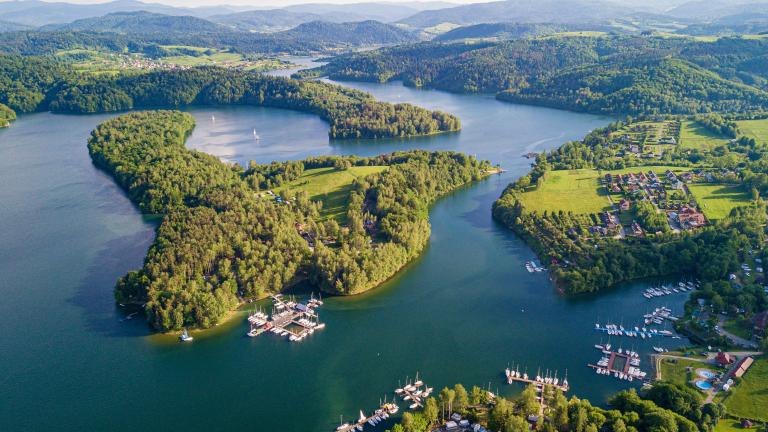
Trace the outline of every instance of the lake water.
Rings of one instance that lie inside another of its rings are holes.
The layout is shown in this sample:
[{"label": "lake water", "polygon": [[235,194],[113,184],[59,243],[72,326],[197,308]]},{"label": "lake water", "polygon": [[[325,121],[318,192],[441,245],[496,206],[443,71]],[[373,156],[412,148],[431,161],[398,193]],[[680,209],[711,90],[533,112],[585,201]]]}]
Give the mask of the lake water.
[{"label": "lake water", "polygon": [[[584,365],[600,358],[593,346],[601,337],[592,330],[597,319],[632,323],[655,305],[667,304],[678,312],[684,295],[651,302],[640,296],[641,282],[595,296],[567,299],[557,295],[545,274],[529,274],[522,264],[535,256],[519,239],[491,219],[490,206],[509,182],[529,169],[522,153],[550,149],[606,123],[611,119],[501,103],[490,98],[408,89],[396,84],[348,84],[372,92],[381,100],[409,102],[458,114],[464,125],[462,133],[405,141],[341,142],[328,140],[327,125],[312,115],[280,110],[243,107],[192,110],[198,125],[187,145],[235,162],[283,160],[322,154],[373,154],[411,148],[460,150],[501,164],[508,172],[462,189],[439,201],[431,211],[432,237],[425,254],[386,285],[360,297],[328,299],[319,314],[328,327],[298,345],[267,335],[252,339],[243,336],[248,327],[242,319],[186,345],[151,336],[141,317],[128,321],[114,305],[112,291],[115,280],[130,269],[138,268],[153,237],[154,222],[142,216],[108,177],[92,166],[85,147],[89,132],[109,115],[69,116],[44,113],[23,116],[9,129],[0,132],[0,430],[6,431],[53,430],[66,431],[99,430],[126,431],[162,429],[196,431],[234,430],[331,431],[342,413],[349,420],[360,409],[369,412],[406,377],[416,373],[436,389],[459,382],[490,387],[504,394],[519,392],[521,387],[502,384],[501,372],[509,363],[534,374],[538,367],[567,372],[574,393],[598,403],[629,384],[595,374]],[[651,342],[624,340],[625,347],[649,353]],[[255,128],[262,140],[252,138]]]}]

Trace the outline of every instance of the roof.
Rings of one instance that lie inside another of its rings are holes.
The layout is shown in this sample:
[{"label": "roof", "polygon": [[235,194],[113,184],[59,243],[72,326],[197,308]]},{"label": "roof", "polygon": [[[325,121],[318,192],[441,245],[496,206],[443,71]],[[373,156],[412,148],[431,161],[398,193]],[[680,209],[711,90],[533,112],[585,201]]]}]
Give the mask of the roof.
[{"label": "roof", "polygon": [[737,367],[733,370],[732,375],[737,378],[742,377],[753,363],[754,361],[753,357],[745,357],[738,363]]},{"label": "roof", "polygon": [[727,353],[723,352],[719,352],[716,357],[716,361],[721,364],[730,364],[734,362],[734,359]]}]

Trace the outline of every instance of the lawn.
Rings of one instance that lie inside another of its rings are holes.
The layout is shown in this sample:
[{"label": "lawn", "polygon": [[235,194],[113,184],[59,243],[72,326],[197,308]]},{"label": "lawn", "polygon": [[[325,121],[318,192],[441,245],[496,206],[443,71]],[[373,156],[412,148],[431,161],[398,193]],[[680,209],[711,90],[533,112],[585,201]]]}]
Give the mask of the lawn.
[{"label": "lawn", "polygon": [[740,421],[732,419],[720,419],[715,427],[714,432],[743,432],[746,430],[741,427]]},{"label": "lawn", "polygon": [[724,402],[728,413],[733,416],[753,419],[763,421],[768,421],[768,359],[762,358],[757,360],[742,378],[742,382],[731,390],[731,394],[726,397]]},{"label": "lawn", "polygon": [[577,214],[597,213],[609,209],[610,205],[607,192],[604,187],[600,184],[598,171],[589,169],[573,170],[551,171],[546,174],[545,180],[539,188],[521,194],[521,199],[527,210],[540,212],[549,211],[549,212],[562,210],[566,212],[570,211]]},{"label": "lawn", "polygon": [[363,166],[361,167],[352,167],[346,170],[340,170],[333,168],[308,169],[297,179],[276,189],[276,193],[286,190],[291,192],[306,191],[312,201],[323,201],[323,207],[320,214],[325,219],[334,218],[343,223],[346,218],[346,212],[349,201],[349,193],[354,180],[386,170],[387,166]]},{"label": "lawn", "polygon": [[692,121],[684,121],[681,126],[680,139],[680,146],[683,148],[692,148],[696,149],[709,150],[715,147],[727,144],[728,140],[727,138],[712,132],[708,130],[696,122]]},{"label": "lawn", "polygon": [[691,366],[695,372],[695,368],[709,368],[709,366],[705,363],[692,360],[672,359],[662,358],[660,362],[661,379],[685,386],[689,384],[693,377],[694,372],[688,372],[687,368]]},{"label": "lawn", "polygon": [[741,187],[723,185],[709,184],[689,184],[689,189],[695,198],[707,218],[711,220],[718,220],[727,217],[733,208],[750,204],[750,197]]},{"label": "lawn", "polygon": [[738,126],[741,133],[743,135],[754,138],[759,142],[763,144],[768,144],[768,119],[764,119],[762,120],[755,120],[737,121]]},{"label": "lawn", "polygon": [[753,326],[750,320],[729,320],[723,323],[723,329],[728,332],[747,340],[751,339],[752,336]]}]

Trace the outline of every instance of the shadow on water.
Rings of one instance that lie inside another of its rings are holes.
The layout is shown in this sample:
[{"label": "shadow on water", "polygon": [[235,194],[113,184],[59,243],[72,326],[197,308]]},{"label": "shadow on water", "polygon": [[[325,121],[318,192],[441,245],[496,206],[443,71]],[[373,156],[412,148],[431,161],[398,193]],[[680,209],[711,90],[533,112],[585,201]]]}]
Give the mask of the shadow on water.
[{"label": "shadow on water", "polygon": [[151,331],[140,308],[122,308],[117,305],[113,296],[114,286],[119,277],[132,270],[136,271],[137,267],[124,257],[143,257],[154,239],[154,231],[143,231],[107,241],[96,254],[77,288],[74,296],[70,298],[69,302],[81,308],[85,322],[85,326],[88,331],[111,337],[127,337],[148,336]]}]

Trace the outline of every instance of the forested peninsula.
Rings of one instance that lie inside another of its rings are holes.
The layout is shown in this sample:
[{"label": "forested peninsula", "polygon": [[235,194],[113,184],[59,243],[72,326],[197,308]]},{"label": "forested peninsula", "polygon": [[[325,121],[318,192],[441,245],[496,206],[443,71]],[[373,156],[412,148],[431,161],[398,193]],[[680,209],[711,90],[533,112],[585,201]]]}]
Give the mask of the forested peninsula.
[{"label": "forested peninsula", "polygon": [[2,104],[0,104],[0,128],[2,128],[10,126],[10,123],[16,119],[16,115],[14,111]]},{"label": "forested peninsula", "polygon": [[[244,166],[226,164],[212,156],[186,149],[183,143],[195,126],[191,115],[176,111],[148,111],[131,113],[106,121],[93,131],[87,147],[94,163],[112,175],[143,212],[164,215],[142,269],[128,273],[117,282],[115,294],[119,303],[144,304],[149,323],[159,331],[213,326],[243,300],[263,297],[304,281],[328,293],[346,295],[367,291],[387,280],[422,251],[430,235],[428,208],[437,198],[461,186],[484,177],[494,170],[488,163],[454,152],[406,151],[369,158],[347,157],[320,157],[303,161]],[[310,200],[305,190],[290,187],[305,171],[324,169],[335,173],[360,167],[377,167],[374,173],[354,181],[347,191],[346,216],[340,220],[323,216],[322,202]]]},{"label": "forested peninsula", "polygon": [[[760,250],[765,240],[766,206],[762,198],[768,191],[767,147],[750,132],[768,124],[765,115],[728,119],[714,114],[700,117],[649,117],[620,121],[592,132],[581,141],[570,142],[551,152],[538,155],[530,173],[508,186],[493,208],[493,217],[520,235],[550,267],[557,284],[563,291],[573,294],[596,291],[633,279],[680,274],[697,277],[705,283],[731,279],[751,250]],[[754,305],[757,299],[764,299],[761,286],[745,283],[739,303]]]},{"label": "forested peninsula", "polygon": [[114,112],[145,108],[177,108],[194,105],[249,105],[282,108],[314,113],[330,123],[329,137],[340,139],[370,139],[420,136],[460,130],[460,119],[447,113],[431,111],[408,104],[390,104],[377,101],[367,93],[319,82],[306,82],[267,76],[253,72],[213,67],[155,71],[141,74],[129,73],[112,75],[77,75],[67,70],[66,65],[51,58],[8,56],[0,55],[0,103],[19,113],[48,110],[59,113],[91,113]]},{"label": "forested peninsula", "polygon": [[495,42],[422,43],[338,56],[322,67],[302,71],[295,76],[303,79],[329,75],[332,79],[383,82],[401,79],[406,85],[466,93],[493,93],[499,100],[600,114],[640,115],[653,114],[691,114],[713,112],[743,112],[768,108],[768,70],[765,66],[765,58],[768,53],[768,40],[757,38],[720,38],[711,42],[689,38],[671,38],[648,36],[622,36],[605,34],[596,36],[578,36],[560,35]]}]

